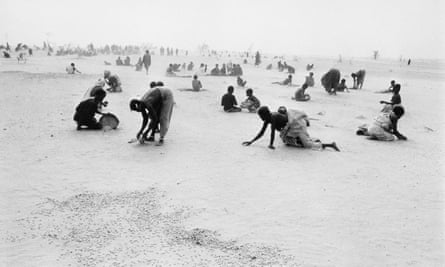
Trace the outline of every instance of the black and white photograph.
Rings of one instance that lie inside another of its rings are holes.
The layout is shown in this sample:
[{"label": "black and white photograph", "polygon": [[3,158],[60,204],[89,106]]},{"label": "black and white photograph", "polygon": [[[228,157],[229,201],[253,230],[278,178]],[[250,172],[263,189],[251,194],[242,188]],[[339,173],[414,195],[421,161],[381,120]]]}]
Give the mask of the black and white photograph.
[{"label": "black and white photograph", "polygon": [[202,266],[397,267],[445,266],[445,2],[441,0],[226,0],[76,0],[0,0],[0,267],[51,266]]}]

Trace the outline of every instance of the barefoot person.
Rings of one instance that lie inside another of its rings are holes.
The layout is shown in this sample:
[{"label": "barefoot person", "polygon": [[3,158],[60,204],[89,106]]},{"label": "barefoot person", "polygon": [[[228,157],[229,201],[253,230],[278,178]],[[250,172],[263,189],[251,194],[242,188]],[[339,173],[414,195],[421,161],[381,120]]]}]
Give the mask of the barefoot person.
[{"label": "barefoot person", "polygon": [[253,94],[253,90],[249,88],[249,89],[246,90],[246,96],[247,96],[246,100],[241,103],[240,107],[243,108],[247,109],[250,112],[256,112],[257,110],[260,106],[260,102],[257,97],[256,98]]},{"label": "barefoot person", "polygon": [[99,108],[105,97],[107,93],[102,89],[100,89],[95,92],[94,98],[90,98],[82,101],[76,108],[75,114],[73,118],[77,123],[77,130],[81,130],[83,126],[86,126],[86,130],[87,129],[97,130],[102,129],[102,125],[95,120],[95,113],[102,114]]},{"label": "barefoot person", "polygon": [[225,95],[223,95],[221,102],[221,106],[223,106],[224,111],[227,112],[240,112],[242,108],[238,107],[237,106],[237,102],[235,96],[233,95],[234,89],[234,87],[233,86],[229,86]]},{"label": "barefoot person", "polygon": [[373,124],[369,127],[366,125],[360,126],[356,133],[357,135],[361,135],[368,136],[369,139],[383,141],[394,141],[396,136],[400,140],[407,140],[407,138],[398,131],[398,122],[400,118],[404,115],[404,109],[401,105],[397,105],[393,107],[392,111],[386,113],[382,113],[374,120]]},{"label": "barefoot person", "polygon": [[335,142],[328,144],[324,144],[317,140],[312,140],[309,136],[306,129],[308,122],[306,114],[296,111],[287,111],[281,107],[281,112],[270,112],[269,108],[265,106],[259,108],[258,113],[259,116],[263,122],[263,125],[260,131],[255,138],[250,141],[246,141],[241,144],[248,146],[263,136],[268,125],[270,124],[271,134],[268,148],[275,149],[274,145],[275,131],[276,130],[281,132],[280,136],[285,144],[293,146],[308,148],[319,148],[323,149],[327,147],[330,147],[338,151],[339,150]]},{"label": "barefoot person", "polygon": [[[160,125],[160,137],[158,145],[163,144],[165,136],[167,133],[169,128],[174,102],[173,95],[170,89],[162,87],[164,85],[158,82],[155,87],[149,90],[140,100],[134,99],[130,101],[130,110],[140,112],[142,116],[142,126],[136,137],[142,143],[145,141],[154,141],[154,132],[158,124]],[[152,133],[149,139],[146,137],[151,129]],[[150,123],[146,129],[149,120],[150,118]]]}]

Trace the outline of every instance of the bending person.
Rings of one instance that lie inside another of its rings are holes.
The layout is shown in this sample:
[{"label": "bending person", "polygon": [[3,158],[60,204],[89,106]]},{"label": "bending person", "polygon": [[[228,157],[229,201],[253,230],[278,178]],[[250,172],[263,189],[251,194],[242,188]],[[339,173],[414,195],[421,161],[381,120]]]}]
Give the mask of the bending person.
[{"label": "bending person", "polygon": [[[142,117],[142,123],[141,128],[137,134],[137,138],[142,143],[145,141],[154,141],[154,133],[159,123],[160,127],[160,134],[159,145],[163,144],[165,136],[167,133],[169,128],[174,102],[173,95],[170,89],[161,87],[156,87],[149,90],[140,100],[134,99],[130,101],[130,109],[141,113]],[[146,138],[150,130],[152,133],[149,139]],[[150,123],[146,129],[149,120],[150,118]],[[159,83],[158,83],[157,86],[163,86]]]}]

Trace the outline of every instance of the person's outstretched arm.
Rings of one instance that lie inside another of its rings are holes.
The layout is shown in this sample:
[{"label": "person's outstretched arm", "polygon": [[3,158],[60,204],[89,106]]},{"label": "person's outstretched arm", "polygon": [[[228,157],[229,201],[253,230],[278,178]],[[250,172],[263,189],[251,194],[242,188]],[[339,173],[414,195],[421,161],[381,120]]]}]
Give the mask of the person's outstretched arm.
[{"label": "person's outstretched arm", "polygon": [[398,128],[397,126],[398,120],[396,119],[391,119],[392,127],[392,134],[394,134],[398,139],[403,140],[407,140],[407,138],[399,132],[397,128]]},{"label": "person's outstretched arm", "polygon": [[262,127],[260,131],[255,138],[250,141],[243,142],[242,144],[246,146],[249,146],[250,145],[263,136],[268,124],[267,122],[264,122]]}]

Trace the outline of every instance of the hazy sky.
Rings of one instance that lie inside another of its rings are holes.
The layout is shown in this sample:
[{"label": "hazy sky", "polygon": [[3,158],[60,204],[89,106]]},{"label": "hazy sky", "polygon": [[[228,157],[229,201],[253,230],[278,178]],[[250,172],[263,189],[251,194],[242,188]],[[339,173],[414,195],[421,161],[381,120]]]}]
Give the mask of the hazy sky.
[{"label": "hazy sky", "polygon": [[48,38],[52,43],[61,44],[70,43],[84,45],[91,42],[98,44],[114,43],[121,44],[131,44],[152,43],[156,45],[169,45],[181,48],[194,49],[200,44],[207,43],[212,49],[245,50],[250,48],[266,52],[329,56],[336,57],[340,54],[344,56],[371,56],[373,50],[379,50],[383,57],[445,58],[445,5],[443,0],[299,0],[105,0],[0,0],[0,42],[40,44]]}]

